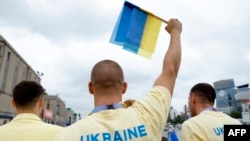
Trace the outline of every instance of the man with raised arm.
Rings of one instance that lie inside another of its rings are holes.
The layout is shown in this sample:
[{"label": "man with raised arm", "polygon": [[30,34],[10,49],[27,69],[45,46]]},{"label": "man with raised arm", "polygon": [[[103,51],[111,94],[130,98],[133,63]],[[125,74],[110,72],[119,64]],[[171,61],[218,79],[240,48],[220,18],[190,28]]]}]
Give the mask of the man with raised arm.
[{"label": "man with raised arm", "polygon": [[[95,107],[91,113],[86,117],[63,129],[61,133],[57,136],[56,141],[123,141],[127,140],[140,141],[160,141],[162,137],[162,132],[166,123],[171,103],[171,99],[173,92],[181,61],[181,41],[182,23],[177,19],[170,19],[165,29],[170,35],[170,42],[163,61],[162,71],[156,79],[151,89],[146,96],[141,99],[134,101],[130,107],[124,108],[122,104],[122,95],[126,92],[127,84],[124,80],[123,71],[120,65],[116,62],[112,60],[103,60],[94,65],[93,69],[92,69],[90,81],[88,85],[89,91],[94,96],[94,103]],[[139,83],[137,87],[140,87]]]}]

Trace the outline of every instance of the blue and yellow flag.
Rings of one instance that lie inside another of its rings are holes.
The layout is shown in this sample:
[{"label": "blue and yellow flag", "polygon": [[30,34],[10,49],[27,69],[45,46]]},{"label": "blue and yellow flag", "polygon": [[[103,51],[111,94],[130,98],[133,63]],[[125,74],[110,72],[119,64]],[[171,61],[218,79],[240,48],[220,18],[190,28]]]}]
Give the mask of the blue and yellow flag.
[{"label": "blue and yellow flag", "polygon": [[119,17],[117,21],[111,37],[110,42],[124,47],[122,48],[147,58],[151,58],[152,54],[154,53],[161,25],[162,22],[160,18],[147,11],[146,11],[139,7],[133,4],[126,1],[125,0],[123,8],[120,13]]},{"label": "blue and yellow flag", "polygon": [[168,140],[169,141],[179,141],[179,140],[174,129],[172,129],[169,131]]}]

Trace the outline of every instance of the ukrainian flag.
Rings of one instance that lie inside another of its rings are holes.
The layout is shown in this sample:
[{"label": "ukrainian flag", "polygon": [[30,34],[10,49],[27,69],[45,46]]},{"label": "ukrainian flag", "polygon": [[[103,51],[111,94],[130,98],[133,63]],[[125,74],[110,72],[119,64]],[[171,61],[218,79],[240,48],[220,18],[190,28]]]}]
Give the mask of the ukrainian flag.
[{"label": "ukrainian flag", "polygon": [[179,140],[174,129],[172,129],[169,131],[168,140],[169,141],[179,141]]},{"label": "ukrainian flag", "polygon": [[126,1],[125,0],[123,8],[120,13],[119,17],[117,21],[111,37],[110,42],[124,47],[122,48],[147,58],[151,58],[152,54],[154,53],[162,21],[163,20],[158,17],[157,17],[151,13],[133,4]]}]

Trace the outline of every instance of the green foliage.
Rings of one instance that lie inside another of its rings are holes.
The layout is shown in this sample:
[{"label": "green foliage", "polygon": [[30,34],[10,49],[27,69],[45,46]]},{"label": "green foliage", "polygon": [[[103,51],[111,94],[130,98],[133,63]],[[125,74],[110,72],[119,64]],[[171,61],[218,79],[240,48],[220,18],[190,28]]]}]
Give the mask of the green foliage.
[{"label": "green foliage", "polygon": [[174,121],[175,124],[182,123],[182,119],[180,115],[177,115]]},{"label": "green foliage", "polygon": [[184,121],[182,117],[180,116],[182,115],[177,115],[175,119],[170,119],[170,117],[168,117],[167,123],[170,123],[174,125],[183,123]]},{"label": "green foliage", "polygon": [[173,123],[176,122],[172,119],[170,119],[170,116],[167,121],[167,123],[175,124]]},{"label": "green foliage", "polygon": [[242,116],[240,112],[234,110],[228,115],[231,116],[233,118],[242,118]]}]

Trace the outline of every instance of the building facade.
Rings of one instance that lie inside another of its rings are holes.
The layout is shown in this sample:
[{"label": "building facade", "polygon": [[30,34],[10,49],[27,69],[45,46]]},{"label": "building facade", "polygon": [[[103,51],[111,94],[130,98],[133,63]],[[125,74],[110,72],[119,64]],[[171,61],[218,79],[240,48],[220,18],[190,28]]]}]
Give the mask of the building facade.
[{"label": "building facade", "polygon": [[0,35],[0,126],[2,122],[5,122],[10,120],[15,116],[14,112],[15,113],[14,109],[11,104],[12,95],[12,91],[15,85],[20,82],[24,80],[31,80],[40,83],[41,79],[28,63],[24,60],[12,46]]},{"label": "building facade", "polygon": [[56,94],[57,95],[45,95],[44,102],[44,107],[43,111],[48,112],[49,112],[51,116],[45,116],[46,114],[44,113],[43,112],[41,116],[43,120],[44,121],[47,123],[55,124],[61,126],[67,126],[73,124],[76,120],[76,115],[72,109],[70,108],[66,108],[66,106],[63,100]]},{"label": "building facade", "polygon": [[242,113],[241,111],[242,118],[242,122],[246,124],[250,124],[250,91],[249,84],[245,84],[243,85],[237,86],[237,94],[235,96],[236,99],[241,101],[242,105]]},{"label": "building facade", "polygon": [[53,119],[47,120],[45,118],[45,122],[62,126],[65,126],[66,125],[67,113],[65,104],[60,98],[58,95],[45,95],[44,102],[44,109],[49,110],[53,112]]},{"label": "building facade", "polygon": [[241,111],[242,109],[241,103],[240,101],[235,99],[235,95],[237,92],[236,87],[235,89],[235,84],[233,79],[227,79],[225,80],[220,80],[213,83],[216,93],[216,109],[219,111],[221,111],[227,114],[229,114],[233,111]]},{"label": "building facade", "polygon": [[77,121],[77,114],[75,113],[74,112],[71,108],[66,108],[67,114],[66,122],[66,126],[68,126],[72,124]]},{"label": "building facade", "polygon": [[176,118],[177,114],[177,110],[173,108],[173,106],[170,107],[169,116],[171,120],[174,120]]},{"label": "building facade", "polygon": [[[32,68],[10,44],[0,34],[0,125],[4,124],[11,120],[15,115],[14,109],[11,104],[12,95],[12,91],[16,84],[24,80],[34,81],[40,84],[41,80],[40,76],[42,75],[38,72],[33,70]],[[62,126],[70,125],[76,121],[75,113],[70,109],[66,109],[65,103],[56,95],[45,95],[44,99],[45,99],[44,109],[42,110],[41,115],[42,120],[48,123],[55,124]]]}]

